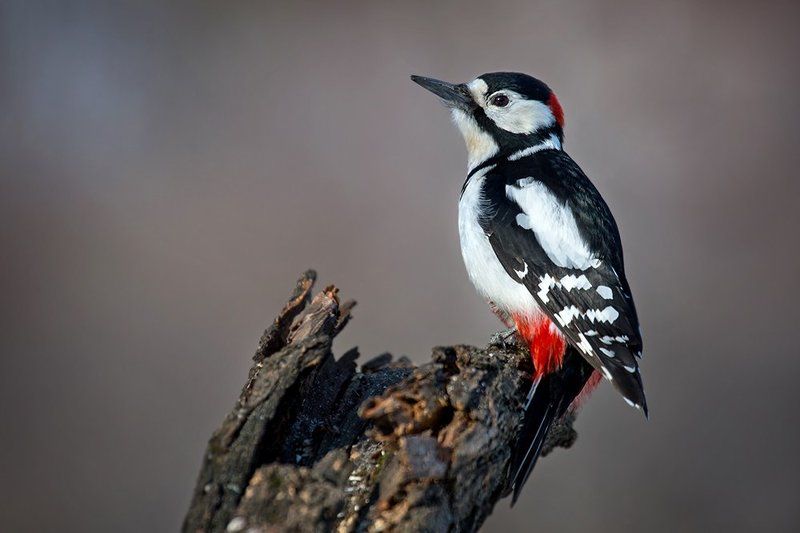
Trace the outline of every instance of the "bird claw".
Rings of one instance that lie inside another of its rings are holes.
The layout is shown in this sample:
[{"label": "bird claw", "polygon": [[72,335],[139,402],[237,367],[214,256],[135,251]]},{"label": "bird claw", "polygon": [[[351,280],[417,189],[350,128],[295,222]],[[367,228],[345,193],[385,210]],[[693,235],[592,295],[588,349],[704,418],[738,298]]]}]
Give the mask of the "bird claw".
[{"label": "bird claw", "polygon": [[515,347],[517,344],[516,334],[517,332],[515,328],[510,328],[510,329],[497,332],[490,337],[490,344],[502,347],[505,351],[511,347]]}]

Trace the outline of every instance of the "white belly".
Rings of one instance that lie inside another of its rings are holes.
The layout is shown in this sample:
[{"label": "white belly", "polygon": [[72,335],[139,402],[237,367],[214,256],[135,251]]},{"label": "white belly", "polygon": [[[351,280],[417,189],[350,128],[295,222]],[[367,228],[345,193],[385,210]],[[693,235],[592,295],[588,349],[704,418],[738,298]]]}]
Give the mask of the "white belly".
[{"label": "white belly", "polygon": [[459,211],[458,224],[462,254],[469,278],[482,296],[501,310],[510,313],[538,314],[539,310],[534,298],[524,285],[513,280],[507,273],[499,261],[478,221],[479,216],[484,206],[482,192],[484,178],[482,172],[472,177],[466,187],[459,203]]}]

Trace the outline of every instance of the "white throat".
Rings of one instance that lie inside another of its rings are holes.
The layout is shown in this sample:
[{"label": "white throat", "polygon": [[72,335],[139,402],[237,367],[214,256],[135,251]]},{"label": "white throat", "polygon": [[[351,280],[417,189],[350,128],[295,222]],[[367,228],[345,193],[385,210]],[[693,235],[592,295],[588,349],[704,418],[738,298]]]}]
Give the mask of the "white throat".
[{"label": "white throat", "polygon": [[468,172],[470,172],[476,167],[499,152],[499,148],[492,136],[480,128],[476,121],[468,114],[458,109],[452,109],[452,117],[463,136],[466,144],[468,155]]}]

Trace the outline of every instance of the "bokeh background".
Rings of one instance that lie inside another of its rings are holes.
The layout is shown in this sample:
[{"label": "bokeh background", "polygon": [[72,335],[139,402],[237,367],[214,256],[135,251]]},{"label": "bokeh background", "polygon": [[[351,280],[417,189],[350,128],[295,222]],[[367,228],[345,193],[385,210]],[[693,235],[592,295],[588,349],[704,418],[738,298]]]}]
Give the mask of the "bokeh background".
[{"label": "bokeh background", "polygon": [[647,422],[604,386],[581,414],[577,446],[542,460],[514,511],[501,502],[484,531],[797,531],[800,526],[800,426],[797,411],[800,243],[798,3],[705,1],[475,2],[155,2],[3,2],[0,6],[0,413],[0,527],[5,531],[175,531],[182,521],[207,439],[237,397],[259,334],[279,309],[300,271],[311,266],[361,304],[336,349],[358,345],[365,357],[388,350],[423,362],[437,343],[483,343],[499,326],[466,279],[458,245],[455,210],[466,163],[463,143],[435,98],[407,80],[411,72],[464,82],[485,71],[520,70],[544,79],[557,91],[567,113],[566,147],[592,178],[615,212],[626,247],[627,268],[643,324],[646,349],[642,367],[653,416]]}]

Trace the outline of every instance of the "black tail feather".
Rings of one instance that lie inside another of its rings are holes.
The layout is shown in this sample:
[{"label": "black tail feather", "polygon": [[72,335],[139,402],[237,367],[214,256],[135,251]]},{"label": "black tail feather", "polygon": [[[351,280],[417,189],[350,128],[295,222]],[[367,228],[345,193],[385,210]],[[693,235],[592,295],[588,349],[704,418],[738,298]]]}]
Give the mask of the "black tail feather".
[{"label": "black tail feather", "polygon": [[[512,506],[516,503],[522,488],[536,463],[540,454],[546,436],[550,428],[557,417],[555,407],[550,401],[542,401],[542,394],[536,394],[533,399],[526,416],[521,434],[515,450],[515,457],[512,461],[511,477],[513,489]],[[548,385],[548,383],[540,383],[540,385]],[[529,441],[527,445],[523,443]],[[547,380],[546,376],[543,381]]]},{"label": "black tail feather", "polygon": [[546,437],[553,424],[563,416],[569,406],[581,391],[594,370],[572,347],[568,346],[561,369],[557,372],[543,376],[537,386],[528,406],[518,440],[512,455],[508,489],[513,488],[512,507],[516,502],[522,489],[537,461]]}]

